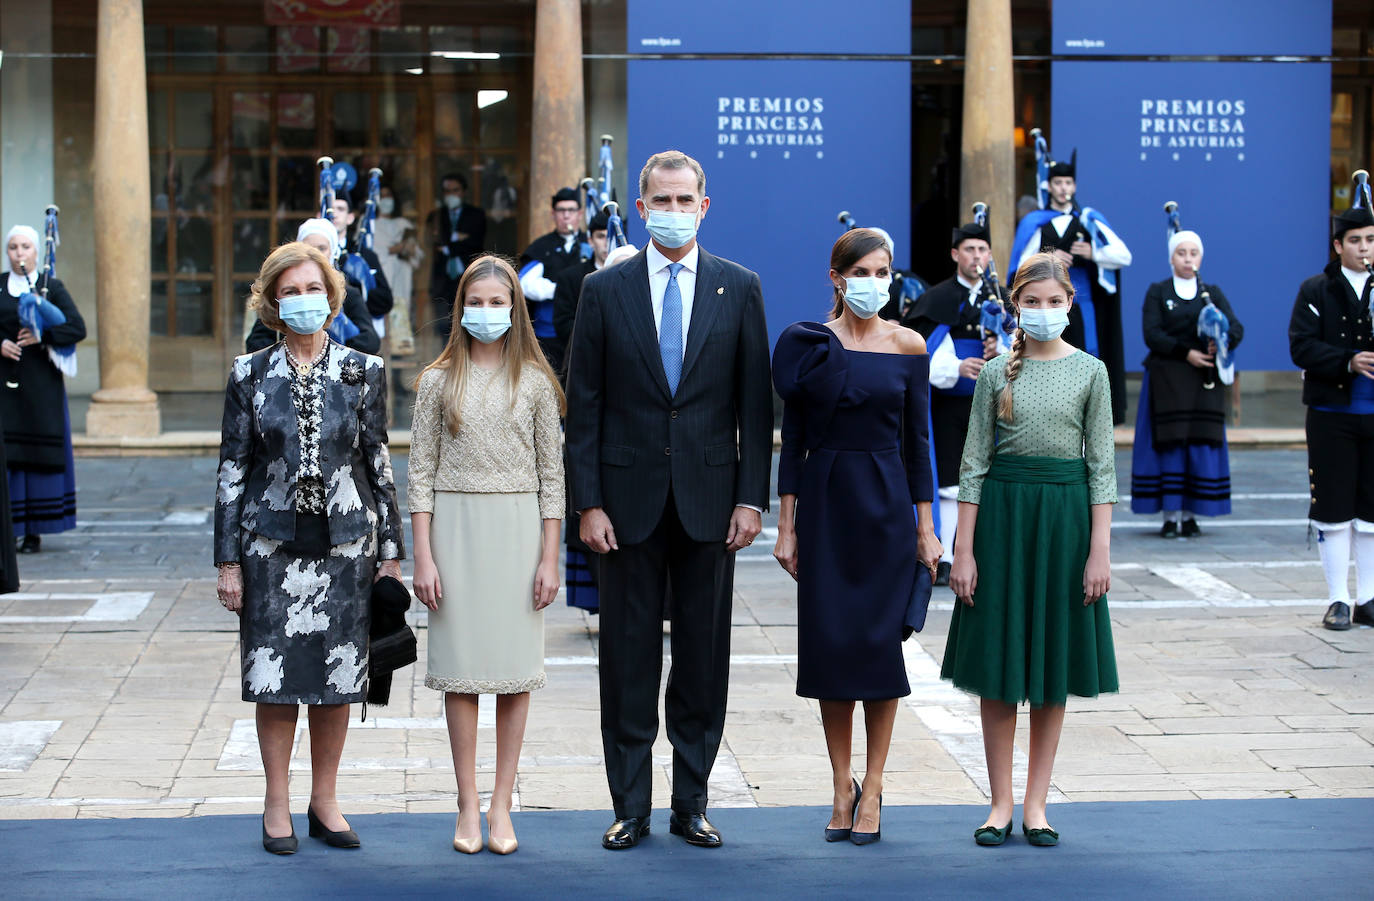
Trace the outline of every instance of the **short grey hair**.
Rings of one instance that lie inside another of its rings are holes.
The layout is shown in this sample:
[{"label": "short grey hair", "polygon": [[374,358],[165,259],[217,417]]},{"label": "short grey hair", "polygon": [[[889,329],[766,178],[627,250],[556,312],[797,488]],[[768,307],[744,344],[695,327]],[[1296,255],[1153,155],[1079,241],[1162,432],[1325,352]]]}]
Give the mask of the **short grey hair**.
[{"label": "short grey hair", "polygon": [[705,196],[705,186],[706,178],[703,168],[695,159],[680,151],[674,150],[669,150],[655,154],[648,159],[640,173],[639,186],[641,198],[647,194],[649,174],[656,168],[671,169],[690,168],[696,174],[698,194]]}]

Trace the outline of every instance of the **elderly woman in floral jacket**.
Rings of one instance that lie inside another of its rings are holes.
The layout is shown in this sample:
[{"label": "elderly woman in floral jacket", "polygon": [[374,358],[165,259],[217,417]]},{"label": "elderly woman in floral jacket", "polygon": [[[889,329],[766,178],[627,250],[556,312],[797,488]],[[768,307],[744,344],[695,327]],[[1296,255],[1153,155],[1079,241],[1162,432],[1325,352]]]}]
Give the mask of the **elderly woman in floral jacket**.
[{"label": "elderly woman in floral jacket", "polygon": [[309,834],[337,847],[358,847],[359,841],[338,808],[335,786],[351,703],[364,700],[368,665],[369,599],[372,582],[383,574],[399,577],[404,537],[387,445],[383,360],[331,342],[323,330],[339,310],[345,294],[344,279],[315,248],[293,241],[269,255],[252,287],[252,305],[264,323],[284,336],[278,343],[235,360],[226,391],[215,520],[215,561],[219,569],[218,594],[222,605],[240,616],[243,700],[257,703],[257,731],[267,780],[263,826],[263,847],[275,853],[292,853],[297,846],[289,809],[288,776],[299,703],[309,705],[312,786],[308,810]]}]

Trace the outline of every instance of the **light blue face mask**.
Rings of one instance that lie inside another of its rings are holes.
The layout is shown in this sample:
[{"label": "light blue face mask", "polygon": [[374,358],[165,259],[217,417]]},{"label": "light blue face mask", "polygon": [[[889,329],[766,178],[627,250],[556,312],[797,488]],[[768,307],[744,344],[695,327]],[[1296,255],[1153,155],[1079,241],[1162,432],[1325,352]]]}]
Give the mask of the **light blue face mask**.
[{"label": "light blue face mask", "polygon": [[1058,338],[1067,327],[1069,320],[1068,310],[1064,308],[1041,309],[1025,309],[1020,312],[1019,326],[1029,337],[1042,342],[1049,342]]},{"label": "light blue face mask", "polygon": [[692,241],[697,233],[697,213],[649,210],[645,229],[655,241],[664,247],[672,249],[683,247]]},{"label": "light blue face mask", "polygon": [[476,340],[484,344],[490,344],[501,338],[511,327],[511,307],[465,307],[461,319],[461,325]]},{"label": "light blue face mask", "polygon": [[297,295],[279,299],[279,316],[283,323],[294,332],[301,335],[309,335],[319,331],[323,327],[331,312],[328,297],[323,293]]},{"label": "light blue face mask", "polygon": [[852,313],[862,319],[871,319],[888,303],[890,279],[882,279],[872,276],[846,278],[846,288],[844,300]]}]

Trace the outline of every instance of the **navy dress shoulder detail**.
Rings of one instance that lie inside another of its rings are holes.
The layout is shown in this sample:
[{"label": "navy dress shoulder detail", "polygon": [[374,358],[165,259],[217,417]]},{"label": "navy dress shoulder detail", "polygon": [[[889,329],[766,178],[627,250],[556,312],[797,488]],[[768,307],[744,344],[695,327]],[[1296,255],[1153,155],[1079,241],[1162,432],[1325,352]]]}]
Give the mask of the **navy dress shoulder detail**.
[{"label": "navy dress shoulder detail", "polygon": [[917,533],[912,503],[933,500],[933,479],[929,461],[928,406],[928,356],[850,351],[824,324],[805,322],[789,326],[781,335],[774,353],[774,384],[784,401],[783,444],[779,468],[779,493],[797,495],[795,518],[798,542],[798,695],[829,700],[870,700],[900,697],[910,693],[902,651],[903,619],[917,571]]}]

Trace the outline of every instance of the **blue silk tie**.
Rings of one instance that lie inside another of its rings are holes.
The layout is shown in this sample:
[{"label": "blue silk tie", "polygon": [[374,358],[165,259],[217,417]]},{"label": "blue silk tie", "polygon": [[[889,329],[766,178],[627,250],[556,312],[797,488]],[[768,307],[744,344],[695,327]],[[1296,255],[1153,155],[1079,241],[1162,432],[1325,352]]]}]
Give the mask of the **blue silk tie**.
[{"label": "blue silk tie", "polygon": [[683,357],[682,334],[682,295],[676,278],[684,265],[680,263],[671,263],[669,267],[670,275],[664,294],[659,333],[660,354],[671,395],[675,394],[680,380]]}]

